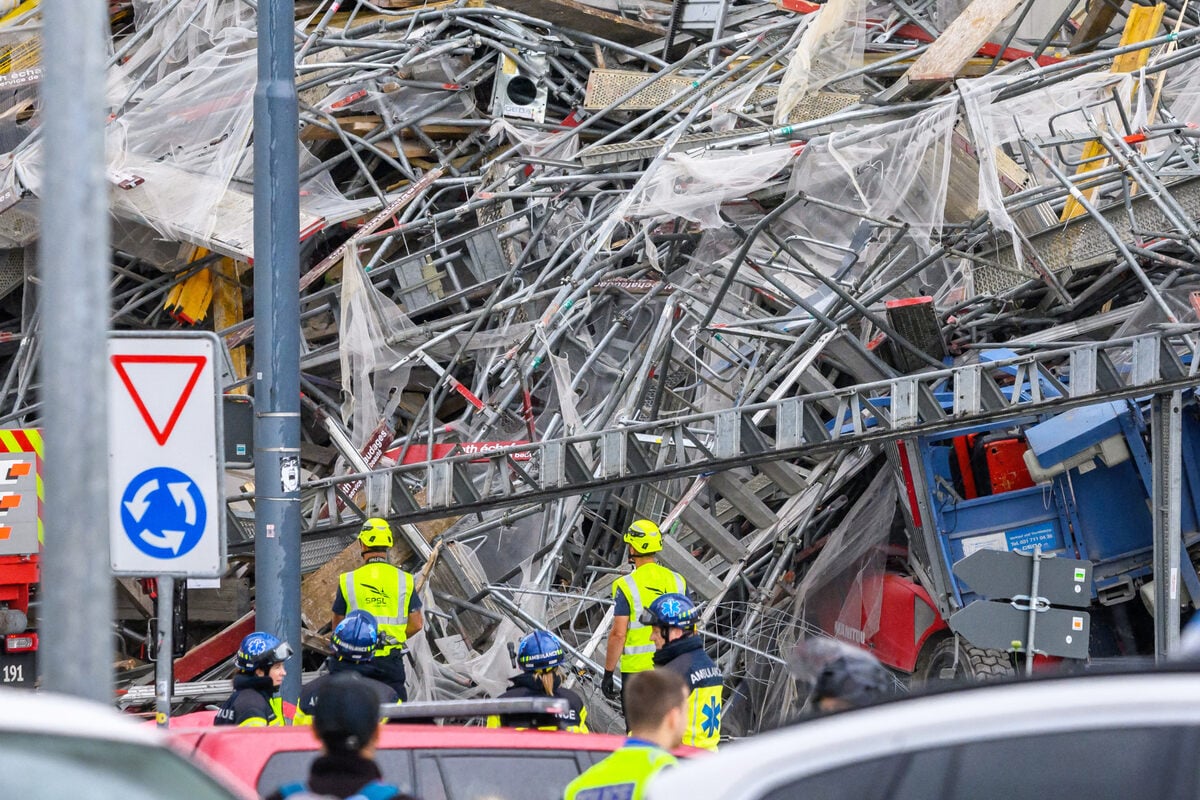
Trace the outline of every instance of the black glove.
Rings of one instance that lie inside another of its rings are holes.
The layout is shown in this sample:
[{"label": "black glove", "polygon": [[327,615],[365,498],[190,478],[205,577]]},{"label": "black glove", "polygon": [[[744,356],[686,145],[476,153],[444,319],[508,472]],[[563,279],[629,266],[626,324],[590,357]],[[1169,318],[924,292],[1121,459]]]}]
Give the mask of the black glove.
[{"label": "black glove", "polygon": [[620,696],[620,692],[616,687],[614,681],[614,672],[610,670],[604,673],[600,688],[605,697],[611,700],[617,700]]}]

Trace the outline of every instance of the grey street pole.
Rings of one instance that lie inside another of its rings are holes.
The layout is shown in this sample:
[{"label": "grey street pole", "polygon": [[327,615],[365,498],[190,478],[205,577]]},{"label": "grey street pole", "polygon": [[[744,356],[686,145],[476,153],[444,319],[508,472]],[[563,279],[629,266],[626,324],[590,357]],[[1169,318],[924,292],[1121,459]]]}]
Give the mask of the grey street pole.
[{"label": "grey street pole", "polygon": [[[175,582],[173,577],[163,576],[158,578],[156,650],[156,725],[161,728],[168,728],[174,684],[173,678]],[[186,591],[186,580],[183,589]]]},{"label": "grey street pole", "polygon": [[1161,662],[1168,659],[1178,647],[1180,632],[1180,599],[1179,588],[1182,544],[1181,529],[1181,494],[1182,490],[1181,451],[1182,402],[1181,391],[1153,395],[1151,407],[1151,435],[1154,591],[1155,651],[1156,661]]},{"label": "grey street pole", "polygon": [[300,526],[299,501],[300,388],[299,381],[299,267],[298,104],[294,78],[294,0],[258,0],[258,82],[254,99],[254,241],[255,467],[256,500],[255,523],[256,627],[289,642],[295,654],[288,663],[282,698],[295,703],[300,689]]},{"label": "grey street pole", "polygon": [[40,370],[44,405],[45,479],[44,527],[47,542],[42,563],[39,667],[45,689],[111,703],[113,696],[113,587],[108,565],[106,343],[109,303],[109,224],[104,149],[107,3],[46,0],[40,5],[44,22],[42,102],[42,174],[39,267],[43,289],[41,308],[52,309],[59,324],[43,322]]}]

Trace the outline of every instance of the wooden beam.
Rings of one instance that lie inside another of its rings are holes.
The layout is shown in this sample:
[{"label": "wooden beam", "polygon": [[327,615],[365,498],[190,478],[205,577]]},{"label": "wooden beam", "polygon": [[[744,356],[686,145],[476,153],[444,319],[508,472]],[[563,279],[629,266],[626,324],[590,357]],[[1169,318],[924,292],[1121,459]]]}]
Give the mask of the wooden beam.
[{"label": "wooden beam", "polygon": [[587,33],[623,44],[632,45],[642,44],[665,36],[665,30],[659,26],[632,20],[569,0],[492,0],[493,5],[528,15],[546,21],[551,28],[559,27]]},{"label": "wooden beam", "polygon": [[975,56],[999,26],[1016,8],[1023,0],[975,0],[955,18],[936,41],[917,59],[904,76],[910,84],[950,81],[954,79],[971,58]]},{"label": "wooden beam", "polygon": [[1089,52],[1095,49],[1099,38],[1108,31],[1120,7],[1124,5],[1123,0],[1091,0],[1088,6],[1087,14],[1082,24],[1072,37],[1068,47],[1069,53],[1078,54]]}]

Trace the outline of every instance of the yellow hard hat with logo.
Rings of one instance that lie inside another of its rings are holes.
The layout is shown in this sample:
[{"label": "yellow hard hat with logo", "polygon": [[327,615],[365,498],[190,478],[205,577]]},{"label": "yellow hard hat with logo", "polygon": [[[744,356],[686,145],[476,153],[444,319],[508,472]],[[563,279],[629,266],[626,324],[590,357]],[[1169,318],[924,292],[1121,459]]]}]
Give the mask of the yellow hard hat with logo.
[{"label": "yellow hard hat with logo", "polygon": [[394,542],[392,531],[388,522],[381,518],[370,518],[365,521],[359,536],[360,542],[368,548],[389,548],[393,546]]},{"label": "yellow hard hat with logo", "polygon": [[624,535],[623,539],[630,547],[633,552],[639,555],[646,555],[662,551],[662,537],[660,529],[654,522],[644,519],[638,519],[631,524]]}]

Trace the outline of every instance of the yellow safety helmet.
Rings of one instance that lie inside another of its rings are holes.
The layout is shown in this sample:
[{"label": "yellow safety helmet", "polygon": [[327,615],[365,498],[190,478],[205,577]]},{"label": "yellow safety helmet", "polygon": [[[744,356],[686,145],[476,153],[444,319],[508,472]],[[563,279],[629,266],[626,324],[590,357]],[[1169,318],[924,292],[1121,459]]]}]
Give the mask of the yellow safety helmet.
[{"label": "yellow safety helmet", "polygon": [[639,555],[646,555],[662,551],[662,537],[660,529],[654,522],[644,519],[639,519],[632,523],[624,535],[623,539],[630,547],[633,552]]},{"label": "yellow safety helmet", "polygon": [[365,521],[359,536],[360,542],[368,548],[389,548],[393,546],[394,542],[393,534],[389,524],[384,518],[370,518]]}]

